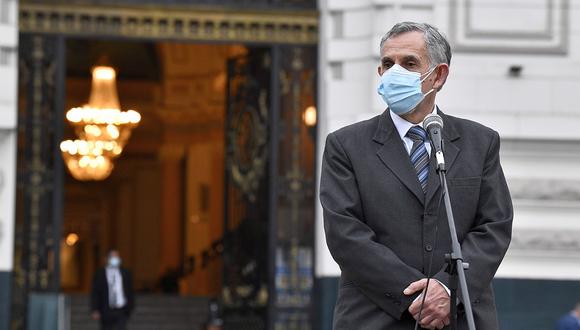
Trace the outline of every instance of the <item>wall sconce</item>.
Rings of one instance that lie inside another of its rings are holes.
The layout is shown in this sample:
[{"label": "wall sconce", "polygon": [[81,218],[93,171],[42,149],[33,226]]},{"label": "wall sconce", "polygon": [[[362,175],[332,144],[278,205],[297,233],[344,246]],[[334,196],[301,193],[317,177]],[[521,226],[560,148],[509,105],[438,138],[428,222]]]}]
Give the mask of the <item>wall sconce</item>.
[{"label": "wall sconce", "polygon": [[79,238],[78,234],[74,233],[69,233],[66,238],[65,241],[66,244],[71,247],[75,245],[79,240]]},{"label": "wall sconce", "polygon": [[312,127],[316,125],[317,121],[317,112],[316,107],[312,106],[308,106],[304,111],[302,117],[303,121],[307,126]]}]

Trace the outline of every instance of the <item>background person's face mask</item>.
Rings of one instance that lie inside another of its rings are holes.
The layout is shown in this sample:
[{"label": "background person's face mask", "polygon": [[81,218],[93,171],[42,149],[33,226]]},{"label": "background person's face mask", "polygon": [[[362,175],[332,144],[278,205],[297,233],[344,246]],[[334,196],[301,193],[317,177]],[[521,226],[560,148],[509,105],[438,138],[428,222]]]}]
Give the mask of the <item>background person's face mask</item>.
[{"label": "background person's face mask", "polygon": [[435,90],[433,88],[423,95],[421,88],[422,82],[435,70],[436,66],[425,73],[425,77],[421,79],[421,73],[409,71],[397,64],[395,64],[381,76],[381,81],[378,86],[377,91],[382,97],[391,111],[398,115],[403,115],[410,112],[429,94]]},{"label": "background person's face mask", "polygon": [[119,267],[121,264],[121,259],[118,257],[114,256],[109,258],[108,263],[110,267]]}]

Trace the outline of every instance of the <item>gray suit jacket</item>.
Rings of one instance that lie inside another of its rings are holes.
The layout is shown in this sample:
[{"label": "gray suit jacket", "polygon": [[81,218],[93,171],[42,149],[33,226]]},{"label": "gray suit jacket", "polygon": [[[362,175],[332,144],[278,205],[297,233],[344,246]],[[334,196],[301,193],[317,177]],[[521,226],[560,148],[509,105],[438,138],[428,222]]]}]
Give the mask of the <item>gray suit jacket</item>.
[{"label": "gray suit jacket", "polygon": [[[445,271],[444,254],[450,252],[450,241],[444,205],[439,206],[441,193],[439,181],[432,156],[426,195],[422,190],[405,148],[387,110],[377,117],[348,126],[328,135],[322,165],[320,197],[323,208],[326,237],[329,249],[342,271],[334,318],[334,328],[347,330],[412,329],[415,321],[407,311],[415,296],[407,297],[402,292],[410,283],[427,276],[429,256],[433,252],[432,276],[448,286],[448,275]],[[470,269],[466,273],[477,328],[483,330],[497,329],[498,325],[491,281],[510,243],[513,212],[510,195],[499,160],[499,137],[497,132],[474,122],[446,115],[440,113],[445,125],[443,133],[449,192],[455,219],[457,232],[465,261],[470,263]],[[459,329],[467,328],[460,303]]]}]

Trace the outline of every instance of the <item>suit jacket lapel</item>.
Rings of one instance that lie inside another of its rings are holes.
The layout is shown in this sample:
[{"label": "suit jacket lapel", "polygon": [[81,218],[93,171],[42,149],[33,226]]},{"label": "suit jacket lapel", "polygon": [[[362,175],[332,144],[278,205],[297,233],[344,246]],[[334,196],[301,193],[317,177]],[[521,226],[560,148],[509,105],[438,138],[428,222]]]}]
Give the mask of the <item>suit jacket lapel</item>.
[{"label": "suit jacket lapel", "polygon": [[417,198],[423,205],[425,201],[425,195],[418,180],[417,175],[412,165],[408,154],[398,134],[387,109],[380,117],[378,127],[373,140],[382,145],[377,152],[378,157]]},{"label": "suit jacket lapel", "polygon": [[[443,149],[447,173],[450,170],[460,151],[460,150],[455,142],[461,137],[456,130],[453,123],[453,119],[451,119],[438,109],[438,112],[442,118],[444,123],[443,136]],[[426,196],[425,200],[427,205],[428,204],[440,188],[439,176],[436,170],[436,161],[433,153],[432,153]]]}]

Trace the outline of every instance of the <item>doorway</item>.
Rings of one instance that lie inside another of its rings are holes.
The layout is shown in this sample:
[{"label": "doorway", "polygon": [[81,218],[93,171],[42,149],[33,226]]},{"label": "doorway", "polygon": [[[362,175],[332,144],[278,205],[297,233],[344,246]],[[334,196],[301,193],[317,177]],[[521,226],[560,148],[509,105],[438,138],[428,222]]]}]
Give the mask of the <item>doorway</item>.
[{"label": "doorway", "polygon": [[[34,109],[44,113],[49,132],[41,141],[21,139],[19,164],[27,164],[29,150],[40,150],[52,156],[38,158],[54,175],[42,179],[52,188],[43,190],[32,200],[23,189],[20,210],[34,209],[36,203],[53,211],[37,213],[36,219],[23,212],[19,215],[22,236],[17,237],[15,275],[18,279],[15,302],[15,317],[21,318],[27,291],[87,292],[92,271],[101,264],[105,247],[119,248],[126,265],[134,269],[137,290],[144,293],[175,292],[185,295],[218,297],[224,304],[224,317],[232,329],[248,323],[254,329],[299,327],[307,329],[312,317],[314,192],[314,151],[316,147],[316,123],[310,119],[316,118],[316,47],[302,44],[305,31],[315,35],[317,30],[288,29],[295,26],[277,22],[273,25],[254,25],[247,26],[267,41],[268,29],[275,28],[275,37],[294,41],[288,44],[236,44],[229,32],[222,35],[231,42],[214,43],[162,41],[155,39],[130,39],[105,36],[117,30],[102,30],[97,19],[86,21],[104,34],[81,39],[76,35],[23,34],[22,73],[25,78],[44,77],[42,88],[29,88],[34,79],[23,79],[21,135],[25,137],[31,135],[38,121],[28,121],[29,100],[41,100]],[[67,175],[60,181],[63,170],[59,152],[55,147],[72,133],[63,119],[65,110],[85,103],[90,89],[90,69],[105,51],[110,51],[108,62],[118,66],[118,87],[122,108],[142,111],[143,121],[135,130],[122,156],[116,160],[114,172],[107,181],[78,183]],[[260,142],[251,108],[263,113],[264,105],[267,110],[260,123],[266,127],[265,144]],[[266,97],[254,97],[250,82],[268,85]],[[36,169],[22,166],[19,182],[33,181]],[[38,220],[55,239],[36,234]],[[249,241],[256,244],[245,252],[235,248]],[[211,69],[218,58],[222,59],[220,72]],[[37,244],[24,245],[28,233]],[[28,282],[31,274],[38,274],[39,282]],[[59,14],[52,8],[52,21],[59,21]],[[262,156],[254,151],[260,149],[266,162],[253,162]],[[112,63],[123,54],[128,56],[118,64]],[[255,312],[253,318],[244,318],[248,310]],[[166,66],[165,55],[172,58],[171,66]],[[143,21],[156,26],[164,21]],[[249,32],[240,36],[248,38],[255,35]],[[114,53],[124,48],[121,55]]]},{"label": "doorway", "polygon": [[[221,243],[223,232],[224,163],[227,69],[227,59],[244,56],[249,52],[245,46],[231,44],[227,45],[70,39],[66,43],[66,109],[86,104],[91,87],[91,68],[101,61],[107,61],[118,72],[117,85],[122,109],[134,109],[140,113],[142,120],[134,130],[122,155],[114,161],[114,168],[110,177],[102,181],[78,181],[66,174],[64,188],[64,203],[63,242],[61,246],[61,284],[65,292],[88,292],[93,271],[102,263],[107,250],[114,247],[120,251],[124,265],[133,270],[135,289],[143,293],[173,293],[202,296],[219,296],[221,292]],[[65,139],[75,135],[69,125],[65,125]]]}]

